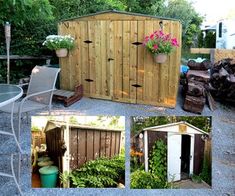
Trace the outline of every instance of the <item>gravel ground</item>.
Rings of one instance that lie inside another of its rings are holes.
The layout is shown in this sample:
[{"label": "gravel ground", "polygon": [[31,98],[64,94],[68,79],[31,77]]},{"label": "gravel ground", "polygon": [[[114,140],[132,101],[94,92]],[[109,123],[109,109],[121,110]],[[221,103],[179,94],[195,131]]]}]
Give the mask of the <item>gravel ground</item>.
[{"label": "gravel ground", "polygon": [[[174,115],[182,116],[195,114],[182,110],[182,98],[179,94],[178,102],[175,109],[142,105],[128,104],[114,102],[94,99],[84,98],[75,104],[65,109],[61,103],[54,103],[52,115],[117,115],[126,116],[126,189],[32,189],[31,186],[30,164],[29,157],[31,140],[30,133],[30,123],[25,123],[26,119],[24,119],[23,127],[21,135],[21,145],[25,155],[23,158],[21,181],[21,188],[25,195],[71,195],[101,195],[105,194],[110,195],[142,195],[183,195],[235,195],[235,112],[235,108],[217,103],[218,109],[212,113],[206,105],[202,114],[203,116],[213,116],[212,121],[213,125],[212,136],[212,189],[207,189],[185,190],[181,189],[171,190],[131,190],[129,187],[130,168],[129,164],[130,132],[130,128],[128,120],[130,116],[151,116]],[[0,195],[8,196],[17,195],[18,193],[13,180],[5,177],[0,177]],[[0,135],[0,152],[4,154],[14,153],[18,150],[14,143],[14,139],[8,136]],[[9,116],[0,112],[0,129],[6,130],[10,130],[8,124]],[[9,161],[6,157],[8,155],[0,155],[0,171],[6,171],[10,172],[8,165]],[[44,111],[39,111],[39,112],[29,114],[32,115],[47,115],[48,113]]]}]

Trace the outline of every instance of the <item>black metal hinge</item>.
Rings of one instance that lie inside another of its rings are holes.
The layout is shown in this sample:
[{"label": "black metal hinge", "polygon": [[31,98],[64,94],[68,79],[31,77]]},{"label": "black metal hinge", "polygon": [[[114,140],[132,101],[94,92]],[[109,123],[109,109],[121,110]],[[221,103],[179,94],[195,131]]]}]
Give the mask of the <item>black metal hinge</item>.
[{"label": "black metal hinge", "polygon": [[142,45],[144,43],[140,42],[134,42],[131,44],[135,45],[139,46],[137,45]]},{"label": "black metal hinge", "polygon": [[85,79],[85,81],[89,82],[93,82],[95,80],[89,79]]},{"label": "black metal hinge", "polygon": [[131,86],[138,88],[138,87],[142,87],[142,86],[138,84],[134,84]]},{"label": "black metal hinge", "polygon": [[83,41],[88,44],[92,43],[92,41],[88,40]]}]

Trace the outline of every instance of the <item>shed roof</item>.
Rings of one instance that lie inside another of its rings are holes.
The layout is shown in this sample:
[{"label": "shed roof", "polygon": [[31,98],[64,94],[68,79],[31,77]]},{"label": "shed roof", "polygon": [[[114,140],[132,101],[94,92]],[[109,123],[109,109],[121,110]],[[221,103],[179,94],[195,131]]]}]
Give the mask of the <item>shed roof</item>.
[{"label": "shed roof", "polygon": [[[75,124],[69,124],[69,127],[72,128],[76,128],[90,130],[94,130],[111,131],[118,131],[120,132],[125,130],[121,129],[116,129],[104,127],[91,126]],[[56,127],[60,128],[62,127],[66,127],[66,122],[62,121],[55,121],[49,120],[51,121],[48,121],[44,129],[44,133],[45,132],[55,129]]]},{"label": "shed roof", "polygon": [[189,123],[184,121],[179,121],[181,122],[171,123],[163,125],[156,126],[144,128],[143,131],[150,130],[158,129],[162,128],[169,127],[177,125],[184,124],[196,130],[197,131],[198,131],[204,134],[209,135],[208,133],[196,127]]},{"label": "shed roof", "polygon": [[178,19],[165,17],[157,16],[150,15],[137,13],[131,12],[120,11],[114,10],[105,10],[107,11],[103,11],[99,12],[86,15],[74,17],[62,20],[59,22],[62,22],[81,19],[88,17],[91,17],[99,15],[110,14],[120,14],[128,16],[137,16],[141,17],[146,18],[146,17],[155,19],[168,20],[179,21]]}]

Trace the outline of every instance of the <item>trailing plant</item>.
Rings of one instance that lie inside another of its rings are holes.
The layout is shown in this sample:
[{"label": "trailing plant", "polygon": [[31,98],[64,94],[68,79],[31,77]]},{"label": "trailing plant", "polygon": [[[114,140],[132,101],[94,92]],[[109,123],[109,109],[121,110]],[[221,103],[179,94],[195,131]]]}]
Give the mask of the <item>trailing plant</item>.
[{"label": "trailing plant", "polygon": [[115,187],[118,183],[121,180],[125,178],[125,161],[124,156],[116,156],[112,158],[101,158],[94,160],[88,162],[78,169],[76,169],[70,173],[70,178],[73,186],[76,187],[93,187],[100,188],[111,187]]},{"label": "trailing plant", "polygon": [[150,156],[149,164],[150,172],[157,176],[162,181],[160,182],[165,182],[167,178],[167,149],[166,145],[163,140],[157,140],[154,145],[151,153]]},{"label": "trailing plant", "polygon": [[74,38],[69,35],[61,36],[63,35],[50,35],[45,38],[47,39],[43,42],[43,46],[44,44],[48,49],[53,50],[62,49],[60,48],[72,49],[74,46]]},{"label": "trailing plant", "polygon": [[150,172],[146,172],[143,170],[136,170],[135,172],[131,173],[131,188],[136,189],[147,189],[160,188],[164,188],[160,185],[162,185],[162,183],[159,177]]}]

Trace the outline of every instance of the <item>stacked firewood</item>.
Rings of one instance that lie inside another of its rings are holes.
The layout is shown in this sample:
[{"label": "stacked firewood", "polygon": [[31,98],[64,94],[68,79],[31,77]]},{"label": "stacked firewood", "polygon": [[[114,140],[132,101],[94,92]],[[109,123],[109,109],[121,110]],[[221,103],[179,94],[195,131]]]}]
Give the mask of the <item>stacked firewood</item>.
[{"label": "stacked firewood", "polygon": [[184,87],[186,94],[185,100],[184,102],[183,109],[187,110],[188,111],[201,114],[203,110],[204,106],[206,102],[206,96],[208,96],[208,92],[207,90],[209,86],[210,74],[208,70],[209,69],[211,68],[211,62],[207,60],[202,61],[204,62],[199,63],[194,61],[195,60],[189,60],[187,64],[190,69],[187,73],[186,77],[187,81],[185,86]]},{"label": "stacked firewood", "polygon": [[210,91],[214,98],[225,101],[228,101],[235,102],[235,59],[224,59],[215,63],[211,70],[210,89]]}]

